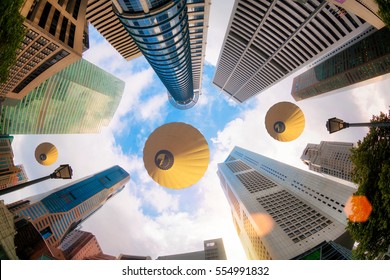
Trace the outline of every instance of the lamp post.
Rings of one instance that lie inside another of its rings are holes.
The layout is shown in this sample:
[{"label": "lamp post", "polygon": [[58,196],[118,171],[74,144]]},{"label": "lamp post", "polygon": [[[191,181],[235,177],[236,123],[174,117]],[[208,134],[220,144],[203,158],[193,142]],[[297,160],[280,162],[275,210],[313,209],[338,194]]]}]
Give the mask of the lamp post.
[{"label": "lamp post", "polygon": [[390,127],[390,122],[379,122],[359,123],[349,123],[345,122],[342,120],[335,117],[330,119],[326,122],[326,127],[327,129],[330,134],[341,130],[350,127],[361,127],[365,126],[370,127],[386,127],[386,126]]},{"label": "lamp post", "polygon": [[71,179],[72,177],[73,172],[71,168],[68,164],[64,164],[66,165],[60,165],[54,172],[49,175],[33,180],[23,183],[1,190],[0,191],[0,195],[2,195],[19,190],[26,187],[37,183],[48,179]]}]

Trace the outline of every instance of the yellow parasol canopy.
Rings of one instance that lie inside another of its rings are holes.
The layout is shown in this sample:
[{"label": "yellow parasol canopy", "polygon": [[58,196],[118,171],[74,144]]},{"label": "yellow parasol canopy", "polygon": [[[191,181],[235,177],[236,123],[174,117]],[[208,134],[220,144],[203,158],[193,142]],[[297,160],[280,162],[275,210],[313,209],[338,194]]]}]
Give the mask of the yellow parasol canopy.
[{"label": "yellow parasol canopy", "polygon": [[46,166],[53,164],[57,160],[58,156],[58,150],[53,144],[46,142],[39,144],[35,150],[35,158],[37,161],[39,163]]},{"label": "yellow parasol canopy", "polygon": [[179,122],[172,122],[164,125],[158,128],[150,135],[145,144],[143,152],[143,158],[145,167],[148,173],[156,183],[162,186],[173,189],[180,189],[188,187],[196,183],[203,176],[207,169],[210,158],[210,154],[208,144],[203,135],[195,128],[187,124]]},{"label": "yellow parasol canopy", "polygon": [[299,107],[292,103],[288,102],[279,102],[271,107],[268,111],[265,117],[265,125],[268,133],[275,139],[282,142],[288,142],[294,140],[300,136],[304,129],[305,125],[305,118],[303,113]]}]

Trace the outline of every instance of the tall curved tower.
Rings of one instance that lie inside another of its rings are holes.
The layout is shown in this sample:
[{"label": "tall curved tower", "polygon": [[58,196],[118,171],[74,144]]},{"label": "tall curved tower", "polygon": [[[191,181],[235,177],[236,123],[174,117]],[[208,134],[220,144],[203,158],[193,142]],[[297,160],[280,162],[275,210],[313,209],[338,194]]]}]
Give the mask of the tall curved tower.
[{"label": "tall curved tower", "polygon": [[192,68],[191,57],[190,36],[187,12],[187,5],[186,0],[176,0],[172,1],[168,0],[113,0],[113,9],[128,32],[142,53],[148,61],[167,89],[170,102],[177,108],[182,109],[188,109],[195,105],[198,99],[198,91],[194,92]]}]

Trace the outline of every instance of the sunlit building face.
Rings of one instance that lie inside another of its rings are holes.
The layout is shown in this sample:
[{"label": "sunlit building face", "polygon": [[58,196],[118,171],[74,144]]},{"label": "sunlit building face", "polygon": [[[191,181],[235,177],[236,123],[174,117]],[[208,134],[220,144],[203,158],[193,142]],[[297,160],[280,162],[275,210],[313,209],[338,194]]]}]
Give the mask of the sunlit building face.
[{"label": "sunlit building face", "polygon": [[[345,211],[346,204],[355,189],[328,179],[285,164],[241,148],[235,147],[225,162],[218,164],[218,174],[222,188],[231,207],[233,221],[245,251],[249,259],[291,259],[319,245],[324,241],[336,240],[346,232],[347,218]],[[353,242],[345,242],[341,245],[352,247]]]}]

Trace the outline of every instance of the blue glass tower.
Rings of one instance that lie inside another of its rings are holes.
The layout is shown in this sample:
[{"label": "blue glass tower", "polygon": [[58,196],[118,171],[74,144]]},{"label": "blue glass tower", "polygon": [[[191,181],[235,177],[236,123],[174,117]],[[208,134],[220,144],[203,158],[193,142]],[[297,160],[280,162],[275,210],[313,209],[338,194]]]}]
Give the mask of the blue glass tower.
[{"label": "blue glass tower", "polygon": [[188,109],[195,105],[198,99],[198,91],[194,92],[191,57],[189,26],[187,12],[187,0],[113,0],[114,6],[114,11],[137,45],[139,49],[148,61],[167,89],[170,102],[177,108],[182,109]]},{"label": "blue glass tower", "polygon": [[95,212],[110,198],[123,189],[125,185],[130,179],[130,175],[122,168],[118,166],[114,166],[108,169],[70,184],[63,186],[52,191],[35,196],[7,205],[8,209],[18,216],[28,219],[40,233],[49,248],[56,248],[64,237],[80,223]]}]

